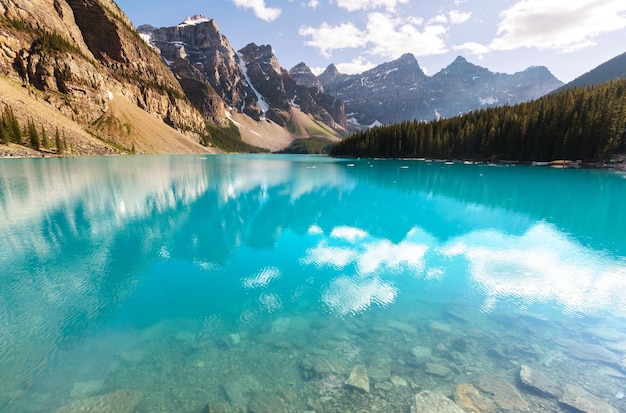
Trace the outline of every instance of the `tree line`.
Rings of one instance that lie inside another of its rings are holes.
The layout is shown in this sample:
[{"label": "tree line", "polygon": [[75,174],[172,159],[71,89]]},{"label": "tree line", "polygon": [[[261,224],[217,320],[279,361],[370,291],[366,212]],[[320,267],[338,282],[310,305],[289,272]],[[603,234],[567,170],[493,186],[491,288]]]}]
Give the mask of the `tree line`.
[{"label": "tree line", "polygon": [[0,144],[6,144],[13,143],[23,145],[27,145],[36,150],[40,150],[45,149],[50,150],[55,149],[57,154],[62,155],[66,153],[67,149],[67,141],[64,135],[63,138],[57,128],[53,139],[49,138],[46,131],[42,126],[40,130],[38,130],[33,120],[29,120],[23,128],[9,106],[5,106],[0,115]]},{"label": "tree line", "polygon": [[382,126],[358,132],[335,145],[330,152],[331,156],[345,156],[362,157],[464,159],[492,161],[497,160],[511,160],[523,162],[538,161],[550,161],[560,159],[580,160],[587,162],[606,160],[613,154],[626,150],[626,78],[597,85],[571,89],[512,106],[508,105],[478,110],[451,118],[426,122],[410,121]]}]

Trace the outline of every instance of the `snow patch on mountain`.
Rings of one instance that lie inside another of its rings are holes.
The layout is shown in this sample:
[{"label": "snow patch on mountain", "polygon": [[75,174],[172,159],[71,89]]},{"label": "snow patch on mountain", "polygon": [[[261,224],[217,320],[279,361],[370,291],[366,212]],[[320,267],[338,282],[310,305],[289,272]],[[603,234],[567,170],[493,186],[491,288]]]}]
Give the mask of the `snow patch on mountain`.
[{"label": "snow patch on mountain", "polygon": [[178,27],[194,26],[201,23],[205,23],[210,21],[212,20],[207,17],[199,14],[200,15],[196,15],[189,17],[188,17],[180,24],[176,27]]},{"label": "snow patch on mountain", "polygon": [[239,52],[237,55],[241,70],[247,83],[256,95],[258,104],[262,111],[261,119],[265,119],[266,112],[269,110],[269,104],[265,100],[261,94],[253,85],[249,77],[248,71],[242,55]]},{"label": "snow patch on mountain", "polygon": [[479,98],[479,102],[481,106],[486,105],[492,105],[497,103],[498,101],[498,99],[492,96],[485,98]]}]

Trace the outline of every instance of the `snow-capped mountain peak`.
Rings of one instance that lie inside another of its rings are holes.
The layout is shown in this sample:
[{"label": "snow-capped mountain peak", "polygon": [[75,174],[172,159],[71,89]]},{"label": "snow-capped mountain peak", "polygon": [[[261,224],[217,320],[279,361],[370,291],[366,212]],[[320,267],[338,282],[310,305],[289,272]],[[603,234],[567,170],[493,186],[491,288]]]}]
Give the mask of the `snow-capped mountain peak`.
[{"label": "snow-capped mountain peak", "polygon": [[203,15],[199,14],[190,17],[186,17],[186,18],[182,23],[178,25],[178,27],[193,26],[198,24],[208,22],[212,20],[207,17]]}]

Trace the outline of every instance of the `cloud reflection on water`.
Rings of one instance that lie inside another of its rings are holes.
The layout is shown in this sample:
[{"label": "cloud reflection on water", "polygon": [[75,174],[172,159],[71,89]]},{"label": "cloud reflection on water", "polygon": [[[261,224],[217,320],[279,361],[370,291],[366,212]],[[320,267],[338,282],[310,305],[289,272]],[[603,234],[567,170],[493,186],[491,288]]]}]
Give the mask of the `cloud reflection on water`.
[{"label": "cloud reflection on water", "polygon": [[524,305],[539,303],[555,303],[568,313],[587,314],[609,311],[618,316],[626,316],[626,296],[622,295],[626,288],[626,264],[623,259],[617,259],[602,252],[590,249],[569,238],[555,227],[545,223],[538,223],[518,237],[492,230],[476,231],[457,238],[442,246],[441,253],[446,256],[463,256],[468,262],[468,269],[472,280],[487,296],[483,309],[490,311],[500,301],[521,300]]},{"label": "cloud reflection on water", "polygon": [[465,260],[469,282],[474,285],[471,294],[483,294],[483,311],[491,312],[500,304],[515,303],[524,307],[534,304],[547,304],[561,309],[568,314],[583,315],[610,312],[617,316],[626,316],[626,276],[625,260],[587,247],[572,239],[552,225],[539,221],[522,234],[513,235],[494,229],[479,230],[460,235],[443,243],[418,228],[411,230],[403,241],[395,244],[385,239],[376,238],[359,228],[342,226],[334,228],[313,247],[305,251],[301,264],[313,265],[320,269],[329,267],[345,274],[337,275],[321,293],[322,301],[330,311],[341,315],[354,314],[368,309],[374,305],[386,306],[392,304],[400,292],[398,274],[410,275],[438,281],[444,280],[452,270],[441,263],[456,257]]}]

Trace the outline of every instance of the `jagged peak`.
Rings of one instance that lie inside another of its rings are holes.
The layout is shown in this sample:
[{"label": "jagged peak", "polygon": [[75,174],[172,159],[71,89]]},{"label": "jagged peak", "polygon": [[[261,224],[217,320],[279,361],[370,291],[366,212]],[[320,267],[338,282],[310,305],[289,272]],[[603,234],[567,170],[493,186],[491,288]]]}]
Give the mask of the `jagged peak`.
[{"label": "jagged peak", "polygon": [[448,68],[459,67],[480,67],[470,62],[464,57],[459,55],[452,61],[448,67]]},{"label": "jagged peak", "polygon": [[303,70],[309,69],[309,68],[306,63],[302,62],[301,62],[297,64],[291,69],[305,69]]},{"label": "jagged peak", "polygon": [[189,17],[189,16],[181,23],[176,27],[194,26],[203,23],[211,22],[213,20],[201,14],[199,14]]},{"label": "jagged peak", "polygon": [[474,64],[468,61],[465,57],[461,56],[457,56],[448,66],[440,70],[435,76],[436,77],[453,73],[458,73],[456,74],[465,73],[465,74],[472,73],[476,74],[487,73],[491,73],[488,69]]},{"label": "jagged peak", "polygon": [[405,63],[415,64],[419,65],[419,64],[415,56],[411,53],[406,53],[402,55],[397,59],[396,58],[396,62],[400,62]]},{"label": "jagged peak", "polygon": [[335,64],[330,63],[324,71],[323,74],[330,75],[336,75],[340,74]]},{"label": "jagged peak", "polygon": [[529,66],[528,68],[523,71],[525,72],[549,72],[549,69],[545,66]]}]

